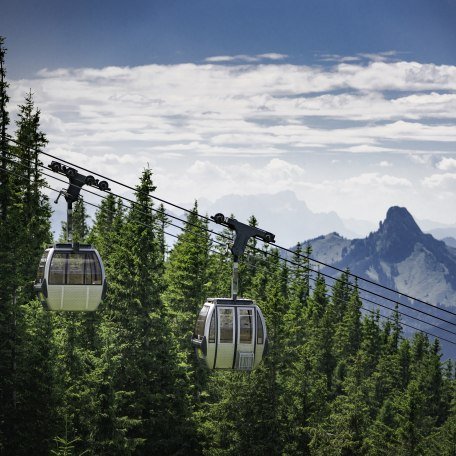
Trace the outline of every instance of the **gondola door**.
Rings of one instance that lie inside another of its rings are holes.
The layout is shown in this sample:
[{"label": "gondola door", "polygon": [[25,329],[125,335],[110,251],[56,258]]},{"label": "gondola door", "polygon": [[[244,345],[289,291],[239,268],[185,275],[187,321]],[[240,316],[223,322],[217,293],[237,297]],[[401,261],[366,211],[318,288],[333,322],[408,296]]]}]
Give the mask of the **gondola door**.
[{"label": "gondola door", "polygon": [[237,334],[237,344],[235,368],[239,370],[252,370],[254,365],[255,355],[255,308],[251,307],[237,307],[237,325],[238,329]]},{"label": "gondola door", "polygon": [[218,326],[219,330],[217,335],[218,339],[215,368],[222,369],[232,369],[235,352],[235,307],[224,307],[220,306],[217,309]]},{"label": "gondola door", "polygon": [[251,370],[254,364],[255,348],[255,310],[253,307],[239,307],[237,310],[237,348],[236,352],[235,368],[241,370]]}]

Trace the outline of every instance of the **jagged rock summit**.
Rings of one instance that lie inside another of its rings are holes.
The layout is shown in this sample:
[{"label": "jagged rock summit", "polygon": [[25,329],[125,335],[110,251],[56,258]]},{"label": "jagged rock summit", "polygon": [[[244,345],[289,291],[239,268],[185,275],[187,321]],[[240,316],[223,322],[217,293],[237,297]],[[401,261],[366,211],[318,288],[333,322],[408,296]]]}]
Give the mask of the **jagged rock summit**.
[{"label": "jagged rock summit", "polygon": [[398,262],[406,258],[416,243],[421,241],[424,235],[407,209],[402,207],[395,206],[388,209],[384,222],[380,222],[379,230],[368,237],[375,242],[377,253],[385,260],[391,262]]},{"label": "jagged rock summit", "polygon": [[406,208],[394,206],[388,209],[385,220],[380,222],[378,230],[369,234],[366,238],[350,240],[333,234],[320,237],[310,241],[313,249],[313,257],[342,269],[348,268],[355,274],[369,278],[382,284],[428,302],[434,305],[456,309],[456,250],[443,242],[435,239],[432,235],[423,233],[412,216]]}]

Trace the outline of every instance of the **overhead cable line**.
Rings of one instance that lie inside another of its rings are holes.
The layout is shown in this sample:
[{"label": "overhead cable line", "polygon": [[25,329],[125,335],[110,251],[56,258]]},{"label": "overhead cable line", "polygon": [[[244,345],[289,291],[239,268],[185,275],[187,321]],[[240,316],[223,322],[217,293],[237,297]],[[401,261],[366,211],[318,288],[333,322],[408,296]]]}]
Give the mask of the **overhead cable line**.
[{"label": "overhead cable line", "polygon": [[[423,310],[417,309],[411,306],[367,289],[363,288],[358,285],[359,290],[372,295],[378,298],[383,299],[410,309],[414,311],[456,327],[456,323],[432,314]],[[171,214],[164,213],[165,215],[178,220],[181,222],[216,235],[231,241],[232,239],[222,233],[218,233],[206,227],[202,227],[191,222],[182,219]],[[299,267],[303,267],[310,271],[321,275],[337,282],[343,280],[340,278],[334,277],[328,274],[316,270],[309,266],[304,266],[286,258],[280,258],[282,260]],[[272,255],[272,253],[255,247],[249,246],[250,249],[265,255]],[[110,192],[113,196],[129,201],[132,204],[137,204],[136,202],[126,197]],[[42,172],[42,174],[62,182],[66,183],[65,181],[53,175]],[[82,190],[105,199],[106,197],[83,188]],[[182,228],[170,222],[168,222],[169,225],[178,228]],[[148,192],[147,196],[153,199],[156,197]],[[225,245],[222,243],[213,239],[213,241],[220,245]],[[46,168],[44,164],[37,164],[42,168]],[[316,262],[309,257],[302,256],[304,258]],[[32,161],[26,157],[22,157],[29,161],[31,163]],[[137,190],[139,189],[134,189],[136,193],[142,193]],[[18,158],[22,158],[14,154],[10,154]],[[122,206],[127,208],[130,206],[126,206],[122,202]],[[197,213],[196,215],[200,217],[202,216]],[[443,330],[448,331],[447,329],[441,328]],[[192,211],[187,210],[190,214]],[[373,301],[367,300],[370,302],[375,303]],[[349,275],[346,271],[342,271]],[[208,219],[206,216],[204,219]],[[296,252],[293,252],[296,256]]]},{"label": "overhead cable line", "polygon": [[[105,179],[136,192],[138,190],[126,184],[120,182],[114,179],[109,178],[99,173],[75,164],[37,148],[33,148],[34,151],[55,159],[62,161],[68,164],[79,168],[85,171],[98,176]],[[188,213],[192,211],[188,209],[170,202],[160,198],[154,195],[153,198],[165,204],[167,204]],[[7,135],[8,139],[12,142],[20,146],[30,148],[30,147],[16,140],[9,135]],[[200,214],[199,217],[203,218],[208,221],[212,221],[211,219]]]},{"label": "overhead cable line", "polygon": [[[292,250],[282,246],[275,244],[277,248],[284,251],[310,260],[325,267],[347,274],[352,277],[391,292],[433,308],[435,310],[441,311],[456,316],[456,312],[440,307],[435,306],[423,300],[414,297],[371,280],[342,269],[331,265],[303,254],[297,254]],[[106,176],[75,164],[37,148],[33,148],[16,140],[7,134],[8,139],[15,144],[32,149],[36,152],[62,161],[72,166],[78,167],[87,172],[94,174],[138,193],[138,190],[128,185]],[[193,211],[148,193],[149,196],[163,203],[174,207],[189,213]],[[359,287],[360,290],[390,301],[396,303],[396,300],[386,297],[367,289]],[[207,221],[213,222],[211,219],[201,214],[196,214],[201,218]],[[447,323],[455,324],[439,317],[433,317],[439,319]],[[223,236],[221,233],[215,233],[207,227],[207,231]],[[398,304],[420,311],[404,304]],[[328,276],[335,280],[337,279]]]},{"label": "overhead cable line", "polygon": [[[130,206],[120,202],[121,206],[127,209],[133,210],[140,214],[149,215],[143,211],[141,211],[136,207],[138,203],[128,198],[114,193],[110,191],[104,191],[117,198],[128,201],[131,205]],[[199,226],[168,213],[163,212],[165,216],[195,227],[201,229]],[[99,197],[106,200],[107,196],[92,191],[84,187],[81,190],[92,195]],[[41,171],[40,174],[56,180],[63,183],[67,184],[66,181],[54,175]],[[184,228],[167,220],[167,225],[183,230]],[[222,246],[226,244],[211,238],[211,241]],[[6,156],[7,160],[16,164],[26,167],[26,165],[15,162]],[[151,211],[158,213],[162,212],[161,210],[151,207]],[[83,202],[87,204],[99,208],[100,206],[95,205],[87,201]],[[47,188],[54,191],[58,191],[48,186],[44,186]],[[219,233],[209,230],[209,232],[218,235]],[[18,175],[8,170],[6,171],[16,176]],[[39,165],[42,167],[48,169],[43,165]],[[22,177],[26,178],[26,176],[18,176]],[[69,185],[72,186],[71,182]],[[152,198],[154,197],[148,195]],[[167,233],[171,236],[171,234]]]},{"label": "overhead cable line", "polygon": [[[358,285],[359,290],[370,294],[374,296],[391,302],[410,309],[441,321],[451,325],[456,326],[456,323],[441,317],[432,314],[423,310],[415,308],[411,306],[398,301],[388,297],[364,288]],[[340,277],[333,277],[325,272],[317,271],[311,268],[306,266],[302,266],[298,263],[295,262],[288,259],[284,260],[294,265],[306,268],[327,278],[329,278],[337,282],[343,281]],[[432,306],[434,309],[436,307]]]},{"label": "overhead cable line", "polygon": [[[398,315],[402,315],[425,324],[436,327],[437,329],[446,331],[455,334],[454,332],[444,329],[420,319],[380,304],[363,297],[359,296],[361,302],[365,301],[373,303],[373,304],[398,313]],[[450,340],[408,324],[401,321],[400,324],[408,327],[414,330],[439,339],[452,344],[456,345],[456,343]],[[18,175],[10,170],[0,167],[1,170],[27,180],[27,177]],[[180,237],[163,229],[164,234],[178,239]],[[102,207],[96,204],[86,201],[83,202],[95,208],[99,209]],[[48,185],[44,185],[44,187],[59,194],[60,191]],[[152,226],[146,223],[138,221],[138,224],[152,229]],[[379,313],[379,317],[394,321],[391,317]],[[362,309],[375,314],[375,312],[367,307],[361,306]],[[213,249],[209,249],[212,253],[220,255],[222,253]],[[334,299],[334,295],[326,293],[324,294],[329,298]],[[176,225],[172,225],[183,231],[186,228]],[[309,279],[316,282],[318,279],[309,275]],[[335,285],[324,284],[333,290]],[[137,209],[133,207],[125,206],[127,208],[136,211]],[[224,246],[225,245],[210,238],[211,241],[214,241],[220,245]],[[105,209],[113,215],[115,213],[108,209]],[[254,265],[246,263],[249,267],[254,267]],[[270,253],[268,252],[259,250],[260,253]],[[282,261],[289,262],[288,260],[278,258]],[[350,288],[354,288],[353,284],[349,283]],[[151,210],[159,211],[159,210],[151,208]],[[103,196],[101,195],[94,194],[98,196]]]},{"label": "overhead cable line", "polygon": [[[220,232],[217,232],[206,227],[201,227],[168,212],[167,211],[166,216],[179,221],[203,230],[215,235],[220,236],[231,242],[232,240],[231,236],[227,236]],[[110,190],[105,190],[104,193],[107,193],[133,204],[138,204],[137,202],[126,197],[115,193]],[[166,204],[171,205],[183,210],[188,213],[192,213],[192,211],[187,209],[182,208],[159,198],[148,193],[145,196],[155,199]],[[41,171],[41,174],[59,181],[68,185],[67,181],[48,173]],[[84,187],[81,190],[91,194],[106,199],[104,195],[96,193]],[[136,188],[131,187],[124,184],[120,184],[127,188],[134,190],[134,191],[139,194],[143,193]],[[211,219],[196,212],[196,216],[205,220],[212,221]],[[87,168],[80,167],[81,169],[104,178],[107,179],[101,175],[86,169]],[[19,159],[24,158],[31,163],[31,160],[25,157],[21,157],[10,152],[10,155],[12,155]],[[39,167],[47,170],[49,168],[43,164],[38,164]],[[66,163],[70,164],[73,166],[78,166],[73,164],[62,159]],[[37,149],[35,150],[43,154],[45,153]],[[117,183],[116,181],[111,179],[111,181]],[[72,186],[71,182],[69,185]]]}]

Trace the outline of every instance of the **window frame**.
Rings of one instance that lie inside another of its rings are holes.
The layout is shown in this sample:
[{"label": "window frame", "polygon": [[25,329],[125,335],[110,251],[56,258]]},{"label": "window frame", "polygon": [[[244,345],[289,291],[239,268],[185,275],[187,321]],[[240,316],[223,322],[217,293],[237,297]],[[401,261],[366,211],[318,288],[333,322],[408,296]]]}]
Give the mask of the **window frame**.
[{"label": "window frame", "polygon": [[[256,330],[254,317],[255,313],[255,308],[251,307],[238,307],[237,318],[238,335],[237,340],[238,344],[247,345],[251,345],[254,343]],[[250,341],[241,341],[241,331],[242,330],[241,319],[246,317],[250,319]],[[242,311],[246,311],[250,313],[246,315],[242,315]]]},{"label": "window frame", "polygon": [[[257,325],[256,330],[256,344],[259,345],[264,345],[265,341],[265,326],[262,318],[260,313],[257,308],[255,311],[256,317],[256,321]],[[261,331],[261,342],[259,341],[260,337],[260,329]]]},{"label": "window frame", "polygon": [[[234,332],[235,330],[235,308],[231,306],[232,307],[229,306],[225,307],[219,307],[218,310],[217,314],[218,324],[218,333],[217,340],[218,338],[218,343],[223,344],[234,344],[235,336]],[[221,339],[222,333],[222,327],[221,322],[224,309],[225,310],[230,310],[231,312],[231,340],[223,340]]]},{"label": "window frame", "polygon": [[[210,313],[211,317],[210,318],[208,332],[208,343],[215,343],[216,341],[216,337],[217,331],[216,326],[216,312],[214,307]],[[206,320],[206,325],[207,323],[207,318]]]},{"label": "window frame", "polygon": [[[197,320],[195,326],[195,335],[202,338],[204,336],[205,332],[205,328],[208,314],[209,314],[210,306],[208,305],[203,305],[203,306],[198,314]],[[200,317],[205,308],[206,312],[202,321],[202,325],[201,322]],[[202,326],[202,332],[198,330],[201,329],[199,326]]]},{"label": "window frame", "polygon": [[50,251],[49,249],[46,249],[40,259],[37,272],[35,283],[38,284],[43,282],[46,276],[46,268]]}]

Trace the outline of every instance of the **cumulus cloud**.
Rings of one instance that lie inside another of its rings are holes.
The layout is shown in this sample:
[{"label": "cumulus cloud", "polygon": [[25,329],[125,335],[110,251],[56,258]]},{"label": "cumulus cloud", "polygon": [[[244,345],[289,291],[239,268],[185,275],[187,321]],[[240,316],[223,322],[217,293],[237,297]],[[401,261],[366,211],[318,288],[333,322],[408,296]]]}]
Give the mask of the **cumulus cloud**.
[{"label": "cumulus cloud", "polygon": [[358,186],[371,187],[379,187],[384,189],[396,187],[405,188],[412,187],[412,183],[406,178],[389,175],[381,175],[377,173],[364,173],[360,175],[352,177],[344,181],[340,182],[342,189],[348,190],[352,190]]},{"label": "cumulus cloud", "polygon": [[456,169],[456,159],[454,158],[444,157],[436,164],[437,168],[444,171],[448,171],[454,169]]},{"label": "cumulus cloud", "polygon": [[422,165],[426,165],[430,164],[433,160],[433,155],[428,153],[421,154],[413,153],[415,152],[410,152],[408,156],[409,159],[413,162]]},{"label": "cumulus cloud", "polygon": [[289,56],[285,54],[273,53],[263,53],[265,54],[249,55],[242,54],[230,56],[228,55],[214,56],[206,58],[205,61],[211,63],[241,62],[252,63],[256,63],[262,61],[278,61],[286,59]]},{"label": "cumulus cloud", "polygon": [[272,158],[261,165],[245,162],[221,165],[212,160],[197,160],[181,172],[178,178],[174,178],[172,173],[161,179],[168,193],[175,194],[182,192],[188,192],[189,187],[193,189],[195,197],[208,199],[212,201],[226,194],[234,194],[243,195],[261,193],[272,194],[287,190],[293,190],[305,184],[307,176],[304,168],[289,161],[277,158]]},{"label": "cumulus cloud", "polygon": [[266,165],[262,167],[252,166],[251,164],[245,163],[240,166],[235,165],[231,165],[223,167],[212,162],[198,160],[188,168],[188,173],[197,176],[201,179],[206,179],[210,181],[222,179],[235,180],[243,182],[244,188],[246,183],[254,182],[254,185],[259,185],[269,189],[279,182],[283,185],[294,183],[298,180],[302,180],[305,175],[305,170],[300,166],[278,158],[269,160]]},{"label": "cumulus cloud", "polygon": [[452,190],[456,190],[456,173],[445,173],[441,174],[434,174],[423,179],[423,185],[430,189],[439,189]]}]

